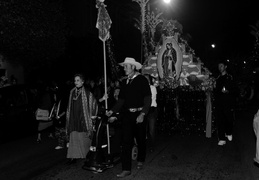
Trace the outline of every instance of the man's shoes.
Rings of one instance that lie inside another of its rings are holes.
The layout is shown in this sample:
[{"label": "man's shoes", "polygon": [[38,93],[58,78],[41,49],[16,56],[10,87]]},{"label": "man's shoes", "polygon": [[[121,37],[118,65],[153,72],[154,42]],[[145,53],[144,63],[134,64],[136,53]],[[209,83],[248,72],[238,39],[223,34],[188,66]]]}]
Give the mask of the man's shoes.
[{"label": "man's shoes", "polygon": [[131,171],[127,171],[123,170],[120,174],[117,174],[118,179],[119,178],[123,178],[130,175],[131,173]]},{"label": "man's shoes", "polygon": [[41,143],[41,139],[37,139],[36,143],[37,141],[37,143]]},{"label": "man's shoes", "polygon": [[144,162],[138,162],[137,165],[137,169],[142,169],[144,164],[142,163]]},{"label": "man's shoes", "polygon": [[224,140],[220,140],[218,143],[219,146],[222,146],[226,144],[226,141]]},{"label": "man's shoes", "polygon": [[232,135],[226,135],[226,136],[228,140],[228,141],[232,141],[233,139]]},{"label": "man's shoes", "polygon": [[61,146],[56,146],[55,149],[57,150],[65,148]]}]

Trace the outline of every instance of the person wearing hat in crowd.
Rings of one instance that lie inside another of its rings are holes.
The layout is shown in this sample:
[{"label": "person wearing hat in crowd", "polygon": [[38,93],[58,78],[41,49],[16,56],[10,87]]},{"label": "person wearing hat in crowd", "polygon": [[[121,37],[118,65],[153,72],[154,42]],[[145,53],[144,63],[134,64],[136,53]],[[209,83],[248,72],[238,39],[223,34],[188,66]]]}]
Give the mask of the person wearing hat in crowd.
[{"label": "person wearing hat in crowd", "polygon": [[106,113],[108,117],[117,112],[121,111],[123,106],[122,129],[122,149],[121,156],[122,168],[122,172],[116,175],[117,177],[122,178],[127,176],[131,174],[131,160],[132,150],[134,143],[134,138],[135,136],[138,147],[137,168],[141,169],[145,160],[146,152],[146,125],[145,116],[148,112],[151,105],[151,92],[148,81],[145,77],[138,72],[143,66],[133,58],[126,57],[124,61],[119,65],[123,66],[127,79],[124,79],[122,83],[121,90],[119,94],[119,98],[115,105]]},{"label": "person wearing hat in crowd", "polygon": [[225,61],[220,61],[218,64],[218,69],[220,73],[220,74],[216,80],[215,97],[216,122],[217,122],[218,137],[219,141],[217,145],[222,146],[226,144],[226,139],[228,139],[228,141],[232,141],[232,135],[234,119],[234,108],[237,88],[236,88],[232,75],[230,75],[227,71],[227,64],[229,64]]}]

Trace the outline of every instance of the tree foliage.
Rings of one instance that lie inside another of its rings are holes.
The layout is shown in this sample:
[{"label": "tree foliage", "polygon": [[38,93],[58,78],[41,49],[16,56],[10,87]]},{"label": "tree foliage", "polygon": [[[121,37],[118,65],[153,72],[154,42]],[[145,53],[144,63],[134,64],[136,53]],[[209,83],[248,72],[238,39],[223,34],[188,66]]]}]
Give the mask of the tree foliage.
[{"label": "tree foliage", "polygon": [[60,56],[64,52],[66,45],[67,24],[64,12],[62,7],[62,1],[58,0],[0,0],[0,49],[1,53],[8,57],[8,60],[14,62],[26,65],[36,65],[34,64],[43,65],[48,64],[52,61]]}]

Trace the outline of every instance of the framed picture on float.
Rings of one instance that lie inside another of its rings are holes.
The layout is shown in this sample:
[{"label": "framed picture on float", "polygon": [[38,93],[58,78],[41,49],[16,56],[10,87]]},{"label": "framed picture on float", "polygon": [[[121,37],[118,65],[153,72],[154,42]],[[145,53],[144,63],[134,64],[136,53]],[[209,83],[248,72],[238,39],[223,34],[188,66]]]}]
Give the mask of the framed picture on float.
[{"label": "framed picture on float", "polygon": [[180,47],[174,36],[166,37],[165,35],[163,38],[163,43],[158,53],[157,63],[157,67],[159,74],[159,76],[161,79],[166,78],[172,78],[172,80],[179,80],[180,75],[181,71],[183,55]]}]

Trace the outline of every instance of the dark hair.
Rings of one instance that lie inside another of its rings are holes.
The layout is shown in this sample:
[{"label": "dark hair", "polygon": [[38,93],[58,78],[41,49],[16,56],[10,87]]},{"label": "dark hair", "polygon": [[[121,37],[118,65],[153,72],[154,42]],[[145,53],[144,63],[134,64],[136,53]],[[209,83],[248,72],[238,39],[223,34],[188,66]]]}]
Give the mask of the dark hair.
[{"label": "dark hair", "polygon": [[74,75],[74,79],[76,77],[80,77],[80,80],[81,78],[84,82],[85,80],[85,78],[83,74],[79,73],[78,73]]}]

